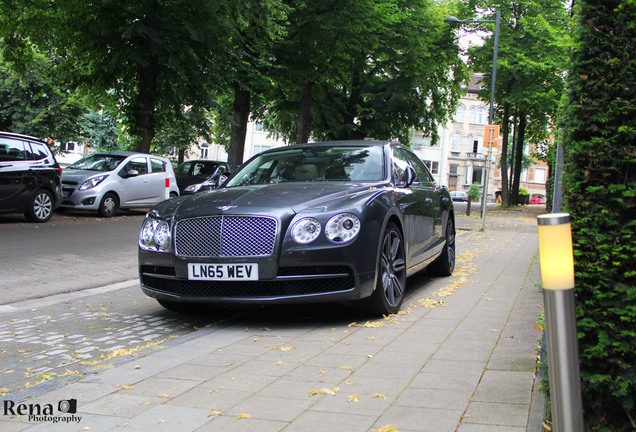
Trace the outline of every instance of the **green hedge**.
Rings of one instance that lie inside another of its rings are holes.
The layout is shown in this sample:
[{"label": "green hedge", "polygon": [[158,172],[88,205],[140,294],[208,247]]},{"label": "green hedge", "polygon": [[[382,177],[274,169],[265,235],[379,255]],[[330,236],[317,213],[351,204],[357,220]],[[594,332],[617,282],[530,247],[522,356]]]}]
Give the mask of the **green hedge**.
[{"label": "green hedge", "polygon": [[636,109],[636,0],[583,0],[575,2],[574,51],[569,76],[569,100],[564,112],[564,206],[572,215],[573,239],[575,254],[577,315],[584,415],[588,430],[619,431],[636,431],[634,403],[636,396]]}]

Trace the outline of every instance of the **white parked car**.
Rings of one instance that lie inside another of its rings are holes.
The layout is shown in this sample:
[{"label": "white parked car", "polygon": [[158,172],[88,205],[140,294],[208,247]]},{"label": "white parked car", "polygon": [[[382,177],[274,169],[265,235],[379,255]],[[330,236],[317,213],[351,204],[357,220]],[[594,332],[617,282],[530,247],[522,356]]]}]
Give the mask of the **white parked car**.
[{"label": "white parked car", "polygon": [[451,191],[450,194],[453,201],[460,201],[467,202],[468,200],[468,196],[466,192],[460,191]]},{"label": "white parked car", "polygon": [[113,217],[120,208],[136,208],[151,207],[168,198],[178,196],[179,192],[173,169],[169,159],[142,153],[114,151],[92,154],[79,160],[63,169],[61,181],[63,198],[60,208],[95,211],[102,217]]}]

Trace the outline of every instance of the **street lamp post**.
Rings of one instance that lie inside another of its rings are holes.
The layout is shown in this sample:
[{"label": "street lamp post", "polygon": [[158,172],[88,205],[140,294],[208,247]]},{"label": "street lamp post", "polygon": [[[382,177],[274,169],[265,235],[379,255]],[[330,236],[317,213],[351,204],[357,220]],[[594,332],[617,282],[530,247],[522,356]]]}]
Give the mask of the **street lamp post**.
[{"label": "street lamp post", "polygon": [[[495,23],[494,45],[491,89],[488,125],[493,125],[494,109],[494,101],[496,77],[500,22],[500,11],[496,11],[496,20],[476,20],[470,19],[464,20],[460,20],[453,16],[443,19],[445,23],[453,25],[459,24],[482,23]],[[493,133],[490,134],[491,140],[489,143],[485,166],[484,188],[481,201],[482,221],[482,230],[485,229],[486,201],[488,190],[489,173],[491,162],[491,155],[493,143],[492,141]]]}]

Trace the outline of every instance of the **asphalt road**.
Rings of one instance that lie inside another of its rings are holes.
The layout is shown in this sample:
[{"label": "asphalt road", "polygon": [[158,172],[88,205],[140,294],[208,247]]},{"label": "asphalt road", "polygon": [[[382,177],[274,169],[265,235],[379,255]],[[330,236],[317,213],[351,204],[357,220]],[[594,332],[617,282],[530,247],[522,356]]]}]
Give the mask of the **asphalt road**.
[{"label": "asphalt road", "polygon": [[0,305],[19,301],[86,289],[134,279],[137,275],[137,240],[145,210],[123,212],[110,220],[91,215],[75,213],[55,213],[49,222],[42,224],[29,223],[22,215],[0,215]]}]

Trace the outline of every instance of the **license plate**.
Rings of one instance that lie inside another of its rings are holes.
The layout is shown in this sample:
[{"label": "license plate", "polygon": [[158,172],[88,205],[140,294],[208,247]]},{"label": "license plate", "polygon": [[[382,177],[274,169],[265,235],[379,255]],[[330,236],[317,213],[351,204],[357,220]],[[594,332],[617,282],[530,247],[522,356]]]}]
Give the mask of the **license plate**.
[{"label": "license plate", "polygon": [[254,263],[226,264],[196,263],[188,263],[188,279],[193,280],[210,280],[223,281],[246,280],[258,280],[258,264]]}]

